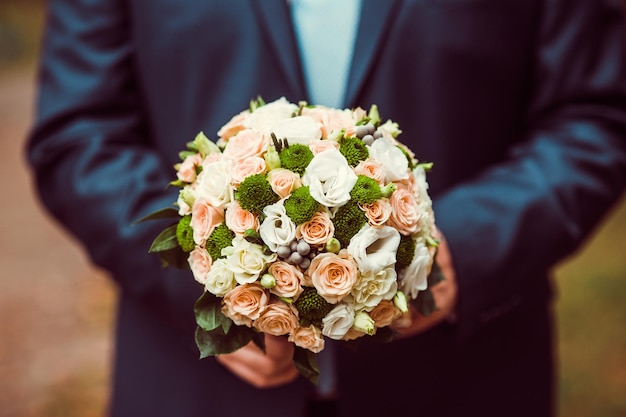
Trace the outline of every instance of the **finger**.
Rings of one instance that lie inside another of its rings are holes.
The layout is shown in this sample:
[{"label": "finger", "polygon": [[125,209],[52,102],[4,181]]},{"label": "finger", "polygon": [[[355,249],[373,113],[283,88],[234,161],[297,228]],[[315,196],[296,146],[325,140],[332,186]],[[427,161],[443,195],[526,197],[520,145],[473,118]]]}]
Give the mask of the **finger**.
[{"label": "finger", "polygon": [[232,357],[224,358],[228,355],[217,356],[217,360],[231,372],[238,377],[248,383],[258,388],[269,388],[289,383],[297,378],[298,372],[296,368],[288,368],[281,372],[268,374],[259,370],[264,366],[260,363],[257,363],[256,366],[251,366],[244,361],[240,361]]}]

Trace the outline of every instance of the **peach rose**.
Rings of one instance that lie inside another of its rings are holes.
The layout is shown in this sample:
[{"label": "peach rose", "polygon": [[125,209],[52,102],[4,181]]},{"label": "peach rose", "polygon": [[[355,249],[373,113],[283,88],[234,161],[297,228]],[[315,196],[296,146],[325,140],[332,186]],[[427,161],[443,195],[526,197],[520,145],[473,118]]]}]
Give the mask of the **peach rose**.
[{"label": "peach rose", "polygon": [[390,201],[392,209],[392,212],[389,219],[389,224],[397,229],[402,235],[409,235],[418,231],[420,226],[421,213],[414,194],[404,188],[398,188],[391,196]]},{"label": "peach rose", "polygon": [[222,311],[226,316],[230,318],[238,325],[244,324],[248,326],[252,325],[252,320],[256,320],[267,307],[269,303],[269,295],[261,285],[257,283],[238,285],[226,294],[223,299],[223,303]]},{"label": "peach rose", "polygon": [[269,171],[267,178],[274,192],[280,196],[280,198],[284,198],[290,195],[293,191],[293,190],[303,185],[299,175],[287,169],[281,168],[277,168]]},{"label": "peach rose", "polygon": [[396,319],[400,318],[402,314],[398,308],[397,308],[392,300],[383,300],[375,307],[369,312],[370,317],[374,320],[376,327],[385,327],[391,325]]},{"label": "peach rose", "polygon": [[312,260],[307,272],[310,276],[313,284],[321,296],[328,302],[334,304],[342,300],[352,289],[357,279],[357,264],[351,259],[343,258],[333,253],[326,252],[318,255]]},{"label": "peach rose", "polygon": [[245,129],[244,123],[247,118],[251,113],[247,110],[246,110],[232,117],[230,121],[220,128],[220,130],[216,133],[220,137],[220,141],[222,144],[226,144],[230,138]]},{"label": "peach rose", "polygon": [[248,229],[253,229],[258,231],[259,227],[259,223],[258,216],[242,208],[241,207],[237,200],[234,200],[225,212],[225,223],[228,228],[237,234],[243,234]]},{"label": "peach rose", "polygon": [[264,173],[266,170],[266,163],[264,158],[258,157],[250,157],[245,159],[237,161],[233,164],[231,171],[231,183],[236,189],[246,177],[257,174]]},{"label": "peach rose", "polygon": [[302,109],[302,114],[313,118],[322,125],[322,137],[326,138],[333,132],[335,132],[352,127],[356,124],[353,113],[348,109],[336,109],[323,106],[317,106],[310,108],[306,107]]},{"label": "peach rose", "polygon": [[320,140],[309,143],[309,147],[310,149],[313,153],[315,155],[329,149],[338,149],[339,147],[339,143],[333,140]]},{"label": "peach rose", "polygon": [[325,341],[320,329],[312,325],[307,327],[299,327],[295,329],[289,337],[288,340],[298,346],[316,353],[318,353],[324,349]]},{"label": "peach rose", "polygon": [[271,264],[268,271],[275,279],[275,286],[270,289],[270,292],[280,297],[291,298],[296,298],[304,291],[300,284],[304,274],[296,267],[286,262],[278,261]]},{"label": "peach rose", "polygon": [[224,221],[224,210],[220,207],[216,207],[209,203],[209,201],[204,198],[199,198],[193,203],[192,211],[191,226],[193,230],[193,234],[194,242],[199,245],[203,245],[216,227]]},{"label": "peach rose", "polygon": [[297,237],[304,239],[304,241],[311,245],[323,245],[334,236],[335,229],[329,214],[327,211],[317,211],[309,221],[303,223],[297,228],[296,233]]},{"label": "peach rose", "polygon": [[207,277],[212,265],[212,259],[206,249],[200,247],[196,247],[193,251],[191,251],[188,258],[188,262],[193,275],[196,281],[204,285],[206,283]]},{"label": "peach rose", "polygon": [[373,179],[380,185],[383,186],[385,185],[386,177],[385,169],[383,165],[377,162],[370,158],[364,161],[359,162],[359,163],[354,169],[355,174],[359,175],[363,175]]},{"label": "peach rose", "polygon": [[374,203],[360,205],[361,209],[364,211],[369,223],[372,227],[379,228],[383,226],[389,219],[391,215],[392,211],[392,207],[390,203],[389,199],[383,198],[372,202]]},{"label": "peach rose", "polygon": [[276,336],[279,336],[289,334],[298,327],[299,323],[297,312],[293,306],[278,300],[272,300],[261,313],[258,319],[254,320],[254,327],[261,332]]},{"label": "peach rose", "polygon": [[197,154],[187,156],[184,160],[178,167],[177,174],[177,178],[181,181],[189,183],[195,181],[196,177],[196,168],[201,165],[202,161],[202,157],[199,153],[195,153]]},{"label": "peach rose", "polygon": [[231,137],[223,153],[224,157],[232,161],[241,161],[248,158],[256,156],[261,156],[266,152],[269,145],[269,142],[261,132],[249,129],[241,130],[236,136]]}]

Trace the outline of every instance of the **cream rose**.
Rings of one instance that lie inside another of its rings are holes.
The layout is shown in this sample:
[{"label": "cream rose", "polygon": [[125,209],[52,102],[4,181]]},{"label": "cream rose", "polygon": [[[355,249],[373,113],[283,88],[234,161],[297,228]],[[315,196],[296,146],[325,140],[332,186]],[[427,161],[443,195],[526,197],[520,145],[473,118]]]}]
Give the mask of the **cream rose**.
[{"label": "cream rose", "polygon": [[297,312],[293,306],[278,300],[273,300],[262,311],[258,319],[255,320],[253,324],[256,329],[264,333],[276,336],[286,335],[289,334],[297,328],[299,323]]},{"label": "cream rose", "polygon": [[392,208],[392,212],[389,218],[388,224],[396,228],[402,235],[411,235],[420,230],[422,214],[420,207],[417,202],[414,195],[408,190],[404,188],[399,188],[391,195],[390,202]]},{"label": "cream rose", "polygon": [[295,329],[289,337],[288,340],[297,346],[306,349],[315,353],[321,352],[325,346],[325,340],[320,329],[312,325],[307,327],[299,327]]},{"label": "cream rose", "polygon": [[296,226],[286,213],[283,203],[285,201],[281,200],[273,205],[266,206],[263,211],[266,217],[260,227],[260,235],[271,251],[276,252],[279,246],[288,245],[296,238]]},{"label": "cream rose", "polygon": [[336,149],[329,149],[314,156],[306,169],[302,178],[303,184],[309,186],[311,196],[317,201],[327,207],[335,207],[343,205],[350,200],[350,192],[357,180],[357,176],[347,162],[343,155]]},{"label": "cream rose", "polygon": [[206,283],[207,277],[212,265],[212,260],[209,254],[205,248],[197,247],[191,251],[188,258],[188,262],[193,275],[196,281],[204,285]]},{"label": "cream rose", "polygon": [[244,160],[248,158],[262,156],[267,150],[269,146],[269,140],[260,132],[250,129],[246,129],[241,131],[234,136],[230,138],[228,144],[223,153],[224,158],[235,162]]},{"label": "cream rose", "polygon": [[268,264],[276,260],[277,256],[276,253],[266,254],[260,245],[249,242],[240,235],[236,235],[232,242],[232,246],[227,248],[222,252],[227,254],[226,258],[229,266],[235,277],[236,281],[240,284],[249,284],[255,282],[267,267]]},{"label": "cream rose", "polygon": [[224,211],[222,207],[215,207],[206,198],[199,198],[194,203],[192,209],[191,226],[193,230],[193,234],[194,242],[198,245],[204,245],[207,239],[216,227],[224,221]]},{"label": "cream rose", "polygon": [[234,200],[225,212],[225,220],[226,226],[236,234],[242,234],[249,229],[258,230],[259,227],[258,216],[242,208],[237,200]]},{"label": "cream rose", "polygon": [[194,189],[197,198],[205,198],[209,203],[215,207],[220,207],[225,208],[233,199],[233,190],[230,184],[230,162],[222,158],[210,162],[204,161],[202,172],[198,175],[196,188]]},{"label": "cream rose", "polygon": [[323,245],[334,236],[335,229],[334,225],[327,210],[316,212],[310,220],[299,225],[297,229],[297,237],[302,239],[310,245]]},{"label": "cream rose", "polygon": [[264,309],[268,306],[270,297],[260,284],[254,283],[237,286],[226,294],[223,299],[223,305],[222,312],[234,321],[238,325],[244,324],[250,327],[253,320],[258,319]]},{"label": "cream rose", "polygon": [[248,116],[244,122],[244,127],[257,130],[268,135],[273,131],[275,126],[282,120],[291,118],[292,114],[298,110],[298,106],[287,101],[284,96],[281,98],[257,108]]},{"label": "cream rose", "polygon": [[290,170],[282,168],[277,168],[269,171],[267,178],[272,188],[272,190],[282,198],[288,197],[296,188],[302,186],[302,182],[300,176]]},{"label": "cream rose", "polygon": [[214,295],[219,297],[223,297],[230,291],[236,287],[237,283],[234,274],[230,269],[228,264],[224,258],[220,258],[215,261],[211,267],[207,275],[204,283],[205,287],[205,290]]},{"label": "cream rose", "polygon": [[353,326],[355,317],[355,311],[351,304],[339,303],[322,319],[323,324],[322,333],[325,336],[335,340],[341,340]]},{"label": "cream rose", "polygon": [[252,175],[259,174],[266,172],[266,162],[264,158],[259,157],[255,156],[234,162],[232,166],[231,173],[231,183],[236,189],[241,183],[245,178]]},{"label": "cream rose", "polygon": [[392,212],[392,208],[388,198],[382,198],[369,204],[362,204],[361,207],[365,214],[368,220],[368,222],[372,227],[379,228],[383,226],[389,219]]},{"label": "cream rose", "polygon": [[401,237],[397,230],[392,227],[386,226],[379,228],[375,228],[365,224],[359,231],[350,241],[347,250],[349,254],[353,256],[362,274],[366,274],[371,272],[376,273],[395,264],[397,251]]},{"label": "cream rose", "polygon": [[383,300],[375,307],[369,312],[371,318],[374,320],[376,327],[380,328],[390,326],[395,320],[399,318],[402,314],[399,309],[395,306],[394,302],[390,300]]},{"label": "cream rose", "polygon": [[270,292],[280,297],[291,298],[296,298],[304,291],[300,283],[303,278],[303,273],[296,267],[286,262],[278,261],[271,264],[268,271],[275,279],[275,285],[270,290]]},{"label": "cream rose", "polygon": [[408,161],[404,153],[388,139],[382,138],[375,141],[368,148],[370,157],[383,166],[388,181],[396,182],[407,179],[409,174]]},{"label": "cream rose", "polygon": [[360,275],[350,293],[355,309],[358,310],[364,309],[369,310],[375,307],[383,300],[391,300],[397,292],[397,275],[393,265],[378,272],[372,272],[362,275]]},{"label": "cream rose", "polygon": [[415,299],[420,291],[427,289],[427,278],[432,266],[433,260],[433,255],[428,248],[422,239],[417,239],[413,260],[410,265],[401,271],[399,273],[399,288],[412,299]]},{"label": "cream rose", "polygon": [[295,143],[307,145],[315,141],[319,141],[322,136],[321,124],[316,121],[312,118],[307,116],[298,116],[286,119],[285,119],[278,122],[273,129],[273,132],[277,138],[286,138],[289,144],[295,144]]},{"label": "cream rose", "polygon": [[307,272],[311,278],[312,283],[322,297],[330,303],[334,304],[342,300],[352,290],[357,278],[357,265],[350,259],[346,259],[335,254],[326,252],[318,255],[312,260]]}]

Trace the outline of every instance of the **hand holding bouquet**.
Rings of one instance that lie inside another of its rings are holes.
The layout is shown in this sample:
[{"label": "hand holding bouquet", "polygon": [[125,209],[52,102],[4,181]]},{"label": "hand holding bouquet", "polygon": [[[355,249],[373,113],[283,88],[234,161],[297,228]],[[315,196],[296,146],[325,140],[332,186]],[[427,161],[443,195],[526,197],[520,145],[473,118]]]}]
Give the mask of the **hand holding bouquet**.
[{"label": "hand holding bouquet", "polygon": [[408,303],[414,304],[425,316],[435,308],[429,288],[440,279],[433,261],[437,245],[432,207],[425,175],[432,165],[418,162],[411,151],[397,140],[400,130],[394,121],[381,122],[376,105],[367,112],[360,108],[344,110],[289,102],[283,98],[267,104],[259,98],[220,129],[216,145],[200,133],[182,154],[174,185],[181,188],[176,208],[163,209],[147,218],[176,217],[177,222],[163,231],[155,240],[150,251],[160,254],[163,264],[189,268],[204,290],[195,307],[197,325],[196,340],[202,357],[232,352],[252,341],[263,347],[263,333],[286,337],[296,345],[294,360],[303,375],[316,380],[315,354],[323,349],[325,338],[348,341],[365,336],[388,341],[393,337],[393,327],[409,320]]}]

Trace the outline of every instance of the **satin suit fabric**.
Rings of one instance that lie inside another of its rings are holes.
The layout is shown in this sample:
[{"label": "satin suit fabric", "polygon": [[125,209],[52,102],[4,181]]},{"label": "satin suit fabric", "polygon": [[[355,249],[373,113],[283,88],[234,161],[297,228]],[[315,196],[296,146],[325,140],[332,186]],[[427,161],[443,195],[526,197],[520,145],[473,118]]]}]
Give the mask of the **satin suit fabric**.
[{"label": "satin suit fabric", "polygon": [[[340,407],[343,416],[416,415],[549,416],[553,409],[553,361],[549,269],[576,249],[623,192],[626,180],[626,95],[622,1],[616,0],[364,0],[345,105],[367,108],[375,102],[385,117],[401,124],[401,138],[420,159],[436,163],[429,177],[437,223],[449,242],[457,274],[460,295],[454,324],[447,322],[419,336],[387,344],[362,343],[356,350],[339,349]],[[215,140],[215,131],[260,94],[267,102],[283,96],[294,102],[307,98],[287,3],[279,0],[50,0],[39,75],[38,111],[27,148],[41,200],[56,219],[82,243],[94,263],[108,271],[119,287],[114,382],[110,411],[112,416],[302,416],[312,387],[303,378],[281,388],[259,390],[242,383],[211,359],[200,360],[194,344],[193,303],[202,290],[187,271],[162,270],[157,257],[146,252],[164,223],[133,224],[139,217],[175,202],[177,190],[164,187],[173,176],[178,151],[201,130]]]}]

